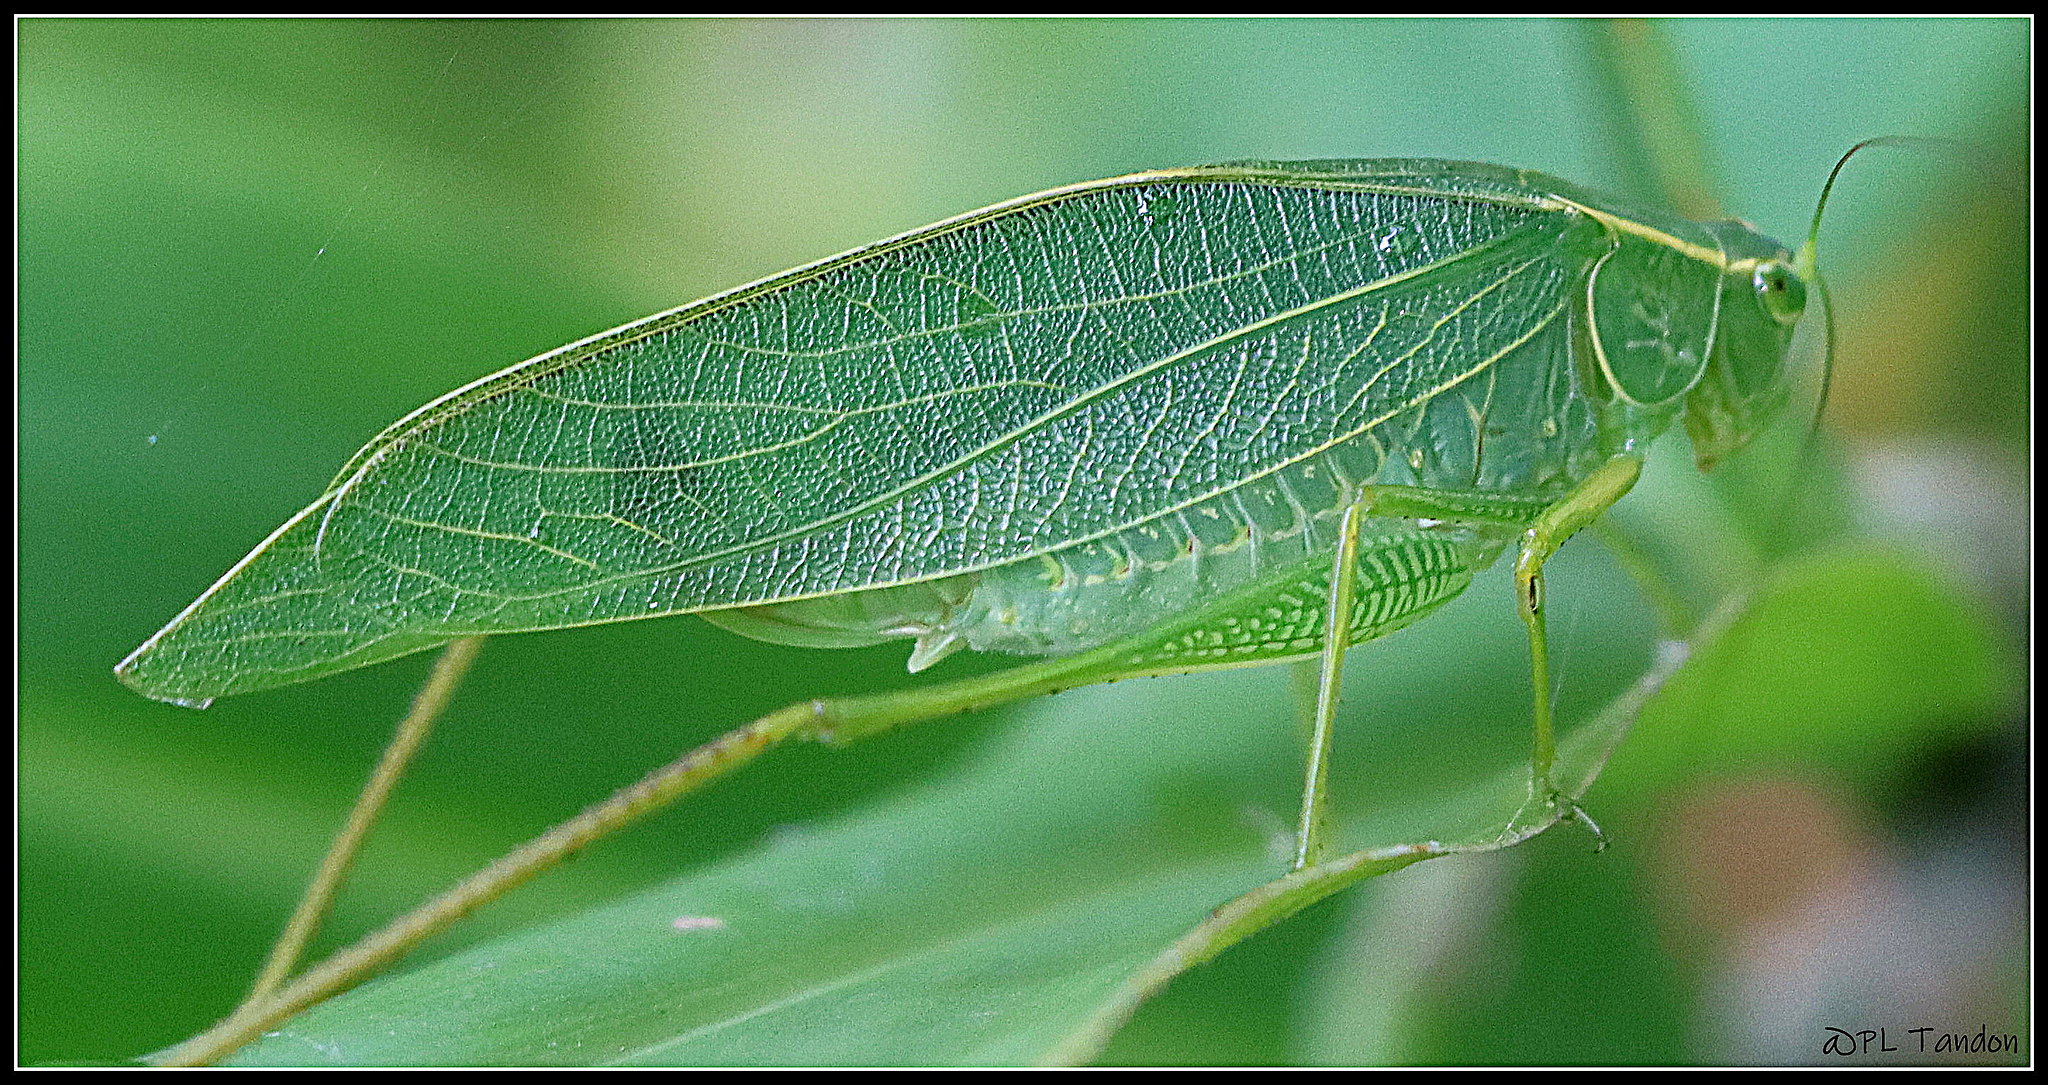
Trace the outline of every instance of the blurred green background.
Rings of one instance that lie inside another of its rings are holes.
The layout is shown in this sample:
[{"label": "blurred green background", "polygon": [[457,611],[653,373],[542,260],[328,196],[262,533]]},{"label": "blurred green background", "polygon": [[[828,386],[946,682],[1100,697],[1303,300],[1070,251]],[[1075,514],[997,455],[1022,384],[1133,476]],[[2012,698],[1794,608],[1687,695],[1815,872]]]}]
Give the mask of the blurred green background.
[{"label": "blurred green background", "polygon": [[[1583,26],[1542,21],[30,21],[20,22],[20,1057],[27,1062],[124,1061],[204,1027],[236,1000],[427,663],[419,658],[191,712],[145,702],[114,683],[109,668],[308,499],[355,447],[419,402],[508,363],[685,300],[999,199],[1093,176],[1238,158],[1439,156],[1532,166],[1595,187],[1629,184]],[[1871,678],[1908,708],[1841,720],[1819,741],[1761,726],[1709,738],[1638,735],[1592,797],[1618,843],[1603,856],[1561,833],[1501,856],[1433,863],[1335,899],[1186,977],[1141,1012],[1107,1057],[1134,1062],[1815,1062],[1826,1026],[2017,1031],[2028,1045],[2025,651],[2028,354],[2024,150],[2031,27],[2023,21],[1722,21],[1662,25],[1699,110],[1713,187],[1728,212],[1796,243],[1829,165],[1856,139],[1891,133],[1958,135],[1989,149],[1984,164],[1898,151],[1859,158],[1838,187],[1823,247],[1843,334],[1825,458],[1842,470],[1841,526],[1910,557],[1952,628],[1925,635],[1968,648],[1969,680],[1925,697],[1908,669]],[[323,944],[353,934],[693,742],[797,697],[903,685],[900,649],[812,653],[760,645],[681,618],[494,641],[398,800]],[[992,713],[838,752],[806,748],[771,760],[487,911],[435,952],[597,902],[879,802],[971,760],[1023,722]],[[1419,924],[1443,939],[1367,1039],[1344,1000],[1397,893],[1461,906]],[[1257,728],[1282,753],[1213,770],[1284,818],[1291,802],[1284,703],[1269,726],[1233,715],[1285,686],[1213,678],[1215,726]],[[1471,681],[1525,682],[1509,619],[1505,639],[1405,633],[1401,649]],[[1842,618],[1811,633],[1815,646],[1924,632],[1898,628],[1891,580],[1850,575]],[[1370,652],[1352,681],[1354,758],[1414,706],[1373,702]],[[1784,701],[1831,666],[1822,647],[1770,662],[1787,686],[1744,689],[1753,701]],[[1563,658],[1561,676],[1638,665],[1648,642],[1610,665],[1597,646]],[[1508,708],[1471,725],[1511,749],[1524,723]],[[1807,532],[1751,516],[1789,549]]]}]

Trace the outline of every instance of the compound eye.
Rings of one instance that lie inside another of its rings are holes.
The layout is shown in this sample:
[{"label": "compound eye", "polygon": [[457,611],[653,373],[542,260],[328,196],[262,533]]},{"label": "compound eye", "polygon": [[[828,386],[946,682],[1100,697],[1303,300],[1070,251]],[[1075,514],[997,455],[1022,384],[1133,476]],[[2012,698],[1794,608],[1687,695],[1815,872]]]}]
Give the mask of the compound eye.
[{"label": "compound eye", "polygon": [[1761,305],[1772,318],[1784,325],[1794,325],[1801,318],[1806,304],[1806,287],[1802,279],[1784,261],[1768,260],[1758,264],[1754,273],[1754,283]]}]

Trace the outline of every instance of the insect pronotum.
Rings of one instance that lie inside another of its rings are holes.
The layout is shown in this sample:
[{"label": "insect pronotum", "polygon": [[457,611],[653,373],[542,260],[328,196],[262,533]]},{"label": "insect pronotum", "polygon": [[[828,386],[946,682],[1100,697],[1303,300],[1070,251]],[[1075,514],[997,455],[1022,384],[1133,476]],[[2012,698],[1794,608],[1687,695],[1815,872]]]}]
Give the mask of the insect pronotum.
[{"label": "insect pronotum", "polygon": [[1682,420],[1703,468],[1742,447],[1787,400],[1786,350],[1814,276],[1810,246],[1799,255],[1735,222],[1700,223],[1627,206],[1535,172],[1427,159],[1234,164],[1137,174],[1046,191],[947,220],[597,335],[483,378],[406,415],[353,456],[326,489],[116,668],[142,694],[184,704],[318,677],[469,637],[689,613],[753,638],[817,648],[908,639],[913,672],[965,647],[1047,660],[914,692],[792,707],[707,747],[702,775],[716,775],[784,736],[845,739],[914,720],[1096,681],[1321,657],[1318,713],[1295,865],[1318,861],[1324,750],[1345,647],[1423,619],[1510,548],[1533,670],[1532,808],[1574,814],[1550,781],[1552,748],[1542,591],[1544,560],[1630,490],[1652,439]]}]

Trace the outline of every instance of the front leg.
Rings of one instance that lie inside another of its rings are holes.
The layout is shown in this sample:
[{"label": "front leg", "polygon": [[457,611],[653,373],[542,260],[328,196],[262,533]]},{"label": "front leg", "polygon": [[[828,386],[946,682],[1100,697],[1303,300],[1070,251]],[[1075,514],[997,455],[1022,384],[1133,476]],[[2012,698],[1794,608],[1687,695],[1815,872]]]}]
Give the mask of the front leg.
[{"label": "front leg", "polygon": [[1548,507],[1523,533],[1515,565],[1516,596],[1529,635],[1532,673],[1533,717],[1530,794],[1531,805],[1540,815],[1545,807],[1561,802],[1569,807],[1565,816],[1582,821],[1599,832],[1571,799],[1558,793],[1551,780],[1555,751],[1544,605],[1543,565],[1573,535],[1600,518],[1631,489],[1641,474],[1642,458],[1627,453],[1610,459],[1559,501]]}]

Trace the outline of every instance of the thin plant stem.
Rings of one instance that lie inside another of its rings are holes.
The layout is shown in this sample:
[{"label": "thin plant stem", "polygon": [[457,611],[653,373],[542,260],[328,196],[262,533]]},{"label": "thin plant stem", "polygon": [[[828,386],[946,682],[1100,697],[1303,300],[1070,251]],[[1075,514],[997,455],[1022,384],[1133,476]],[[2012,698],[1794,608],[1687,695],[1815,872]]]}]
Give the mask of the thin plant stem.
[{"label": "thin plant stem", "polygon": [[[1095,1059],[1141,1004],[1181,974],[1338,891],[1369,878],[1440,856],[1492,852],[1518,845],[1566,819],[1583,820],[1575,805],[1599,774],[1611,752],[1648,703],[1680,669],[1688,652],[1666,652],[1639,681],[1563,744],[1557,788],[1571,801],[1550,806],[1533,822],[1512,824],[1495,838],[1450,844],[1433,840],[1362,850],[1290,873],[1223,904],[1125,980],[1120,989],[1039,1059],[1040,1065],[1077,1065]],[[1748,609],[1748,600],[1734,597],[1693,630],[1697,646],[1719,641]]]},{"label": "thin plant stem", "polygon": [[1687,219],[1702,220],[1722,218],[1698,109],[1684,79],[1683,67],[1667,36],[1656,24],[1644,19],[1583,20],[1580,25],[1598,87],[1595,100],[1602,105],[1608,131],[1625,182],[1638,197],[1660,196]]},{"label": "thin plant stem", "polygon": [[221,1023],[162,1054],[155,1063],[164,1066],[205,1066],[227,1055],[293,1015],[360,982],[404,955],[415,945],[556,864],[579,849],[745,763],[769,747],[813,725],[820,702],[783,709],[701,747],[519,847],[432,900],[311,969],[266,998],[247,1002]]},{"label": "thin plant stem", "polygon": [[1660,632],[1669,641],[1683,640],[1699,621],[1696,609],[1649,553],[1646,543],[1611,515],[1596,522],[1590,528],[1623,570],[1636,584],[1657,615]]},{"label": "thin plant stem", "polygon": [[153,1061],[159,1066],[205,1066],[226,1056],[303,1010],[358,984],[405,955],[419,943],[558,864],[581,849],[647,817],[795,736],[838,745],[911,724],[1121,676],[1111,665],[1124,661],[1121,645],[920,690],[797,703],[771,713],[699,747],[519,847],[452,888],[312,968],[264,998],[249,1001],[216,1026],[160,1054]]},{"label": "thin plant stem", "polygon": [[244,1006],[265,1000],[287,979],[327,915],[333,901],[389,797],[481,649],[484,637],[464,637],[447,644],[362,790],[344,826],[334,839],[245,1000]]}]

